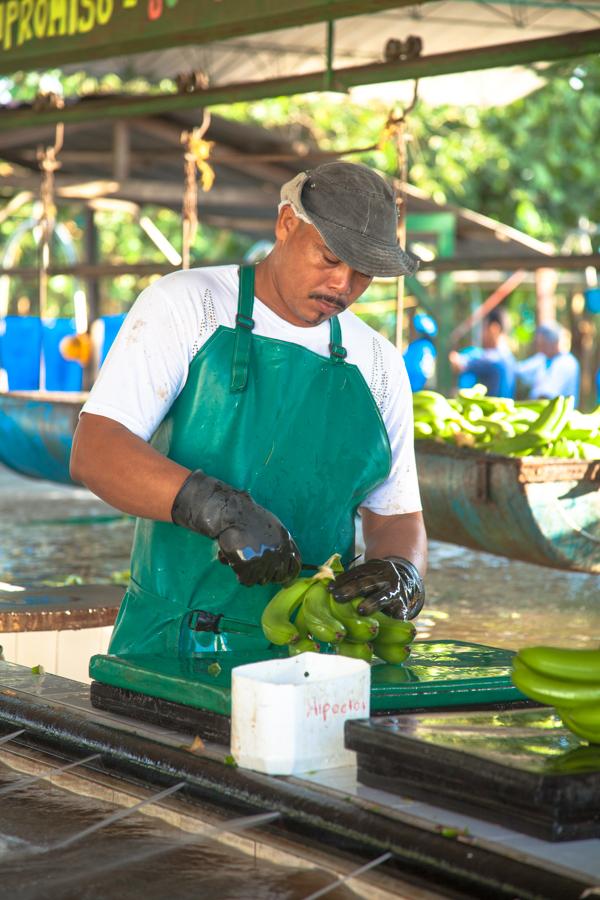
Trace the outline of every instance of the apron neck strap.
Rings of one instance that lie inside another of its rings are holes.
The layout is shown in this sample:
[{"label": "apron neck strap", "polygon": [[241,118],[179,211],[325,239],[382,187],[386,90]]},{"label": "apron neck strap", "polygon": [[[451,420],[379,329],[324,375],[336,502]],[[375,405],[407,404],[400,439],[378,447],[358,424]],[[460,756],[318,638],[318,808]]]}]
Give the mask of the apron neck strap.
[{"label": "apron neck strap", "polygon": [[[235,321],[236,325],[232,369],[231,392],[240,392],[246,389],[251,348],[251,340],[254,321],[252,317],[254,302],[254,267],[242,265],[239,271],[239,287],[237,312]],[[341,329],[339,319],[335,316],[330,319],[330,341],[329,346],[330,358],[334,363],[339,364],[345,361],[347,353],[341,342]]]},{"label": "apron neck strap", "polygon": [[247,384],[248,372],[251,348],[251,340],[254,323],[252,316],[254,301],[254,267],[242,265],[239,271],[239,286],[238,299],[232,369],[231,392],[240,392],[244,390]]},{"label": "apron neck strap", "polygon": [[342,363],[346,360],[347,352],[341,342],[341,328],[337,316],[335,316],[330,319],[330,345],[329,343],[330,359],[335,363]]}]

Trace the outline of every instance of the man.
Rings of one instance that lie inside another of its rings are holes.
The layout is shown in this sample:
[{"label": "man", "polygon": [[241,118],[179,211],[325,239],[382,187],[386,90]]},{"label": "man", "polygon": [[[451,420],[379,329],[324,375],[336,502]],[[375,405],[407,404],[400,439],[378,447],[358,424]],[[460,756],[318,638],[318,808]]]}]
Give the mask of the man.
[{"label": "man", "polygon": [[535,354],[517,364],[517,375],[528,389],[529,399],[546,398],[553,398],[557,396],[573,396],[577,406],[579,398],[580,364],[572,353],[560,348],[565,336],[561,327],[556,321],[537,326],[535,337]]},{"label": "man", "polygon": [[482,351],[476,354],[464,354],[454,351],[449,354],[450,363],[454,371],[460,375],[471,374],[477,382],[486,386],[488,395],[513,398],[515,386],[515,361],[508,344],[506,315],[502,309],[495,309],[484,318],[482,333]]},{"label": "man", "polygon": [[430,315],[419,313],[412,318],[410,342],[404,354],[404,360],[412,392],[423,390],[434,376],[437,351],[433,340],[437,334],[437,325],[435,321]]},{"label": "man", "polygon": [[[400,619],[415,616],[423,604],[426,542],[415,471],[411,395],[402,359],[393,346],[347,309],[366,290],[374,274],[389,276],[413,273],[418,263],[397,244],[394,194],[384,180],[364,166],[334,162],[300,174],[283,186],[272,252],[255,267],[225,266],[177,272],[163,278],[141,293],[120,331],[82,413],[75,436],[71,465],[72,475],[110,503],[138,517],[132,553],[132,576],[113,634],[110,653],[191,656],[198,645],[190,622],[199,608],[255,626],[278,585],[298,575],[304,563],[317,566],[338,551],[347,567],[354,557],[354,517],[361,510],[367,561],[338,577],[332,592],[340,602],[362,595]],[[229,633],[217,646],[235,648],[245,641]]]}]

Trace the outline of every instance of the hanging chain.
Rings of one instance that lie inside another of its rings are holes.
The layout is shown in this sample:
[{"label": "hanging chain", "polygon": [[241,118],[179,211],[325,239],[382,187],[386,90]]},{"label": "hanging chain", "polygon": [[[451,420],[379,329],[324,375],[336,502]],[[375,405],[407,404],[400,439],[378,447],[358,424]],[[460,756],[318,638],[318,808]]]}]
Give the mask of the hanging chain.
[{"label": "hanging chain", "polygon": [[37,155],[38,164],[42,174],[40,189],[41,213],[39,222],[41,230],[41,242],[42,254],[41,265],[47,271],[49,263],[48,257],[50,240],[55,226],[56,216],[56,208],[54,200],[54,180],[55,172],[62,166],[57,157],[63,145],[64,133],[64,123],[57,123],[55,131],[55,140],[53,145],[38,148]]},{"label": "hanging chain", "polygon": [[407,145],[409,138],[407,134],[408,117],[415,107],[418,99],[418,79],[414,85],[413,97],[409,105],[397,116],[391,111],[385,124],[380,144],[392,139],[396,148],[397,162],[397,176],[395,180],[396,192],[396,200],[398,212],[398,238],[403,247],[406,239],[406,188],[408,177],[408,160]]},{"label": "hanging chain", "polygon": [[190,131],[184,131],[181,135],[181,143],[185,146],[184,161],[184,186],[182,208],[182,269],[188,269],[190,264],[190,251],[197,232],[198,220],[197,214],[198,202],[198,190],[197,177],[199,172],[203,191],[208,192],[213,185],[215,174],[213,169],[208,162],[214,142],[204,140],[204,136],[210,124],[210,112],[204,111],[202,125]]},{"label": "hanging chain", "polygon": [[[380,141],[380,146],[391,140],[394,144],[396,151],[396,168],[397,176],[394,181],[396,190],[396,201],[398,217],[397,222],[397,235],[400,246],[406,248],[406,243],[407,193],[406,189],[408,180],[408,159],[407,144],[410,136],[407,134],[408,116],[415,107],[418,99],[418,78],[414,84],[413,97],[409,105],[398,114],[390,113],[386,122]],[[402,344],[403,311],[404,301],[404,276],[399,276],[397,280],[396,319],[396,346],[401,350]]]}]

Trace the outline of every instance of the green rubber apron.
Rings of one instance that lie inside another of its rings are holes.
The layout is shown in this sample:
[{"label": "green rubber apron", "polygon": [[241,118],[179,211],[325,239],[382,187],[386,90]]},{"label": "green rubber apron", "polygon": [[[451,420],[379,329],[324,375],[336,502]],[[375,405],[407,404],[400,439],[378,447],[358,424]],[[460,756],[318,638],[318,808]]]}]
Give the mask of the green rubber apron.
[{"label": "green rubber apron", "polygon": [[[337,551],[347,565],[354,555],[354,515],[364,498],[390,474],[391,451],[385,426],[366,382],[356,366],[346,363],[338,318],[330,319],[330,354],[327,358],[296,344],[253,334],[254,268],[241,267],[236,328],[220,326],[192,359],[186,384],[151,440],[154,448],[189,469],[199,469],[249,493],[283,522],[298,544],[304,561],[319,565]],[[115,625],[109,653],[120,656],[186,657],[213,650],[269,650],[260,626],[261,612],[280,585],[242,587],[231,569],[218,561],[216,541],[170,523],[137,519],[131,563],[132,577]],[[222,635],[194,631],[194,616],[200,609],[248,623],[250,634],[226,633]]]}]

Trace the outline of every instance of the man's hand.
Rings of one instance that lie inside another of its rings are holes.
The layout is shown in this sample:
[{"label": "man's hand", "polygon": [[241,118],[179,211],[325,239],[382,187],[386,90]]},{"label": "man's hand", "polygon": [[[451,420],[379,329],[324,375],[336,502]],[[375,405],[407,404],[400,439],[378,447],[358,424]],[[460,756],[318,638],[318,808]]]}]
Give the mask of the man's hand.
[{"label": "man's hand", "polygon": [[217,540],[219,547],[219,558],[230,565],[241,584],[249,586],[271,582],[281,583],[296,577],[301,570],[301,557],[298,548],[287,530],[277,517],[253,501],[250,495],[207,475],[200,470],[196,470],[186,479],[174,500],[171,516],[174,523],[190,529]]},{"label": "man's hand", "polygon": [[391,556],[381,559],[372,559],[341,574],[329,585],[329,589],[336,601],[344,603],[358,597],[364,598],[358,609],[360,615],[368,616],[377,611],[382,611],[393,618],[405,620],[413,618],[420,612],[425,600],[425,589],[417,568],[407,559]]},{"label": "man's hand", "polygon": [[455,373],[459,373],[463,372],[466,367],[466,363],[464,358],[461,354],[456,351],[451,351],[448,356],[449,361],[452,368]]}]

